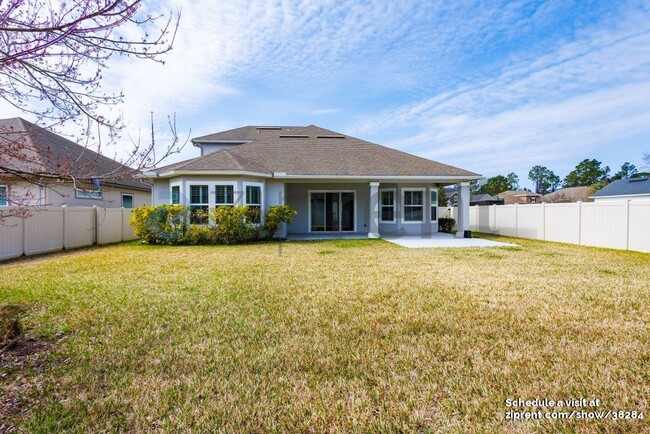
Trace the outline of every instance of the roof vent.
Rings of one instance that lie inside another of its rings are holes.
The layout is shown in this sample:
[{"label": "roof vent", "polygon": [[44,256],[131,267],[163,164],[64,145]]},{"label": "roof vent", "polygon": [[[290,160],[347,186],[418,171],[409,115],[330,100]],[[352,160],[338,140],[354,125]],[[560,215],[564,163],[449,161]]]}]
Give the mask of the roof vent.
[{"label": "roof vent", "polygon": [[309,136],[307,135],[281,135],[278,137],[283,138],[309,138]]},{"label": "roof vent", "polygon": [[257,127],[258,132],[259,131],[272,130],[282,130],[282,127],[276,127],[271,126],[267,127]]},{"label": "roof vent", "polygon": [[340,135],[320,135],[316,137],[318,138],[327,139],[344,139],[347,137]]}]

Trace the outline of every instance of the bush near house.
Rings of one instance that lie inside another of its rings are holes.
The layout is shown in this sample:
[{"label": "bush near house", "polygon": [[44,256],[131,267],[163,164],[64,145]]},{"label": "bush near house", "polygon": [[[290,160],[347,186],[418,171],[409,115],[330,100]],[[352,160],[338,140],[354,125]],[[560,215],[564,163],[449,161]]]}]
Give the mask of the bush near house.
[{"label": "bush near house", "polygon": [[455,219],[451,218],[440,218],[438,219],[439,227],[439,231],[442,232],[451,233],[455,224]]},{"label": "bush near house", "polygon": [[129,221],[134,228],[134,233],[144,242],[150,244],[177,245],[236,244],[253,241],[259,239],[262,228],[266,233],[266,238],[272,238],[278,231],[282,222],[290,223],[296,211],[287,205],[269,207],[262,226],[252,223],[257,219],[252,214],[252,210],[246,206],[226,206],[218,207],[211,212],[208,225],[189,224],[191,213],[189,207],[180,205],[160,205],[158,206],[142,206],[135,209]]}]

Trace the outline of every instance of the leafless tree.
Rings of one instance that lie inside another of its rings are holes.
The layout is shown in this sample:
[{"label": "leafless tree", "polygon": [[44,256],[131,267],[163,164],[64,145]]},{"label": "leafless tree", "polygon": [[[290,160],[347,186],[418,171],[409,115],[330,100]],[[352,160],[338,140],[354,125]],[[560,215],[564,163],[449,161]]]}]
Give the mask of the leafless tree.
[{"label": "leafless tree", "polygon": [[[163,55],[172,49],[181,16],[180,10],[154,14],[143,11],[143,0],[53,0],[45,2],[38,0],[0,0],[0,98],[15,108],[17,112],[33,119],[39,127],[50,128],[71,122],[83,128],[78,143],[101,154],[103,144],[112,143],[124,125],[120,116],[106,117],[107,109],[123,102],[123,93],[106,93],[101,90],[102,75],[113,55],[124,56],[164,63]],[[134,140],[128,156],[110,166],[93,152],[71,154],[65,157],[48,158],[37,157],[24,131],[14,127],[0,129],[0,184],[7,184],[17,179],[39,184],[45,178],[54,178],[75,183],[88,182],[89,178],[105,180],[129,176],[157,165],[172,153],[179,152],[183,145],[178,138],[174,117],[169,117],[171,139],[158,149],[153,129],[150,140]],[[20,208],[24,203],[12,203],[14,207]],[[30,198],[26,195],[22,200],[29,202]],[[21,209],[11,211],[21,215]]]}]

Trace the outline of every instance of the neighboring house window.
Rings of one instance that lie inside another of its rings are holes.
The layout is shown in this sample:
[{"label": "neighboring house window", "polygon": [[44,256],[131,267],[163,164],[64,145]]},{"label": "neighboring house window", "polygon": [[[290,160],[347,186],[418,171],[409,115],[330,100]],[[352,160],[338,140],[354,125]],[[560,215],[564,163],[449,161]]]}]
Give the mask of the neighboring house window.
[{"label": "neighboring house window", "polygon": [[215,185],[215,206],[234,206],[234,187],[231,185]]},{"label": "neighboring house window", "polygon": [[432,188],[430,192],[431,206],[431,221],[434,222],[438,220],[437,216],[438,202],[438,194],[437,190],[433,189]]},{"label": "neighboring house window", "polygon": [[94,178],[92,181],[94,189],[75,189],[75,195],[77,198],[90,199],[101,199],[102,197],[101,187],[100,183],[98,179]]},{"label": "neighboring house window", "polygon": [[175,205],[180,204],[180,186],[172,186],[171,189],[171,204]]},{"label": "neighboring house window", "polygon": [[0,206],[4,207],[8,206],[8,187],[5,185],[0,185]]},{"label": "neighboring house window", "polygon": [[384,223],[395,223],[395,189],[387,189],[385,190],[380,190],[380,221]]},{"label": "neighboring house window", "polygon": [[209,205],[208,198],[208,185],[190,185],[190,202],[191,224],[207,224],[208,222]]},{"label": "neighboring house window", "polygon": [[403,222],[424,222],[424,193],[425,189],[402,189],[403,207]]},{"label": "neighboring house window", "polygon": [[123,192],[122,197],[122,207],[125,208],[133,208],[133,195],[131,194],[124,194]]},{"label": "neighboring house window", "polygon": [[537,201],[537,197],[531,197],[530,200],[531,203],[536,203]]},{"label": "neighboring house window", "polygon": [[261,186],[246,185],[246,204],[251,212],[252,223],[261,223],[261,210],[262,206],[261,197]]}]

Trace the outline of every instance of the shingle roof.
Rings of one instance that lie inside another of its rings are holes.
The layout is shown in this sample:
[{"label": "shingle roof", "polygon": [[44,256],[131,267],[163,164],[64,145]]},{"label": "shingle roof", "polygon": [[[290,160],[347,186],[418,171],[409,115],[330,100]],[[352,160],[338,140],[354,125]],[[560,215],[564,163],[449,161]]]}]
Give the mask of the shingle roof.
[{"label": "shingle roof", "polygon": [[219,170],[237,170],[268,173],[285,173],[290,175],[389,176],[445,176],[474,177],[481,176],[475,173],[420,157],[312,125],[304,127],[259,127],[251,126],[230,130],[193,139],[193,142],[228,140],[240,140],[245,143],[182,162],[159,168],[155,172],[160,173],[172,170],[194,171]]},{"label": "shingle roof", "polygon": [[21,171],[27,174],[63,176],[69,175],[81,180],[89,180],[94,177],[100,177],[110,175],[110,179],[106,179],[105,184],[123,186],[143,190],[150,190],[150,186],[140,180],[133,177],[133,169],[120,163],[25,120],[18,118],[0,119],[0,141],[7,143],[19,143],[19,148],[26,154],[26,158],[16,158],[6,159],[7,168],[13,171]]},{"label": "shingle roof", "polygon": [[650,195],[650,177],[642,177],[640,178],[623,179],[614,181],[592,195],[592,197],[614,196],[625,195],[639,195],[646,194]]},{"label": "shingle roof", "polygon": [[585,202],[590,202],[589,196],[590,194],[590,187],[582,186],[576,187],[570,187],[561,189],[547,194],[542,197],[542,202],[547,202],[551,203],[560,202],[576,202],[580,201]]}]

